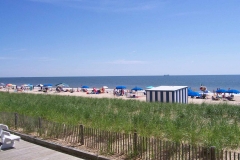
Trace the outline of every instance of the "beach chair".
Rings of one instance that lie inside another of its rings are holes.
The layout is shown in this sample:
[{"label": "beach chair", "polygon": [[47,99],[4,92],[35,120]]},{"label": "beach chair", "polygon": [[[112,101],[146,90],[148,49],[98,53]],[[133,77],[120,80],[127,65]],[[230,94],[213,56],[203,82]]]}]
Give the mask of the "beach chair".
[{"label": "beach chair", "polygon": [[3,124],[0,124],[0,137],[1,137],[3,130],[4,128],[4,130],[8,130],[8,126]]},{"label": "beach chair", "polygon": [[212,96],[212,100],[221,100],[219,98]]},{"label": "beach chair", "polygon": [[235,101],[233,96],[230,96],[225,98],[230,101]]},{"label": "beach chair", "polygon": [[207,95],[205,94],[203,94],[199,97],[202,99],[206,99]]},{"label": "beach chair", "polygon": [[18,136],[11,134],[10,133],[6,131],[2,131],[1,140],[2,145],[1,146],[1,150],[4,149],[6,149],[14,147],[15,141],[20,141],[21,138]]}]

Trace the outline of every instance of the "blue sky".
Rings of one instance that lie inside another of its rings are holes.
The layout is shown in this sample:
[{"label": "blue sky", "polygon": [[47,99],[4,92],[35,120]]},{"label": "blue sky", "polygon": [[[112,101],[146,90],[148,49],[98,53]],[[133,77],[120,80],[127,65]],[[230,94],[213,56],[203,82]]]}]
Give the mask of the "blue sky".
[{"label": "blue sky", "polygon": [[240,1],[236,0],[126,0],[0,0],[0,77],[30,77],[53,76],[102,76],[157,75],[169,74],[172,75],[208,75],[231,74],[239,74],[240,50]]}]

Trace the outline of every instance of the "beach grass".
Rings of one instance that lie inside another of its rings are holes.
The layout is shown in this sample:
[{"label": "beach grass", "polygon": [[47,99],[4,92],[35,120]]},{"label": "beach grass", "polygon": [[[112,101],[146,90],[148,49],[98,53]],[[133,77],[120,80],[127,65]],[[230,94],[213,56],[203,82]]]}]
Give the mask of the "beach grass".
[{"label": "beach grass", "polygon": [[61,123],[77,125],[82,124],[87,127],[96,128],[104,130],[129,133],[136,131],[139,135],[149,137],[154,136],[166,140],[194,144],[198,144],[204,146],[215,146],[218,148],[228,148],[235,149],[239,147],[240,139],[240,129],[239,125],[240,117],[240,107],[236,105],[220,104],[205,104],[207,103],[197,104],[159,103],[154,103],[132,100],[127,100],[108,98],[90,98],[74,96],[45,95],[41,94],[14,93],[0,92],[0,112],[12,112],[25,115],[44,118],[50,121]]}]

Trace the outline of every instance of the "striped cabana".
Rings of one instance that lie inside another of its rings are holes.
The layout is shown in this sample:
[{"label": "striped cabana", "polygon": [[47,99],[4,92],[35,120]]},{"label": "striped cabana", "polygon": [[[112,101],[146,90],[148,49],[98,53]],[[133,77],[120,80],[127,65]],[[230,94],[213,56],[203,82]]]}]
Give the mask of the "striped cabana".
[{"label": "striped cabana", "polygon": [[173,103],[188,103],[188,86],[158,86],[160,87],[156,87],[149,89],[146,90],[146,101],[149,102],[156,102]]}]

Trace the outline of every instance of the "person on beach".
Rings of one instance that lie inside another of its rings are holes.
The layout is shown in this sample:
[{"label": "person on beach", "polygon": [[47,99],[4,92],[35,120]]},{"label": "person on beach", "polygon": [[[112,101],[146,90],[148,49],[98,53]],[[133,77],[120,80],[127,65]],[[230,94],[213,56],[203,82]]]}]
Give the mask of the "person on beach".
[{"label": "person on beach", "polygon": [[97,91],[95,87],[94,87],[91,93],[93,94],[97,94]]},{"label": "person on beach", "polygon": [[43,92],[47,93],[48,92],[48,88],[47,87],[43,89]]},{"label": "person on beach", "polygon": [[106,88],[102,87],[102,93],[105,93],[105,89]]},{"label": "person on beach", "polygon": [[113,92],[114,98],[116,95],[116,89],[114,89]]},{"label": "person on beach", "polygon": [[61,88],[58,86],[56,89],[57,92],[61,92]]},{"label": "person on beach", "polygon": [[121,96],[125,95],[124,94],[124,89],[122,89],[121,92]]}]

